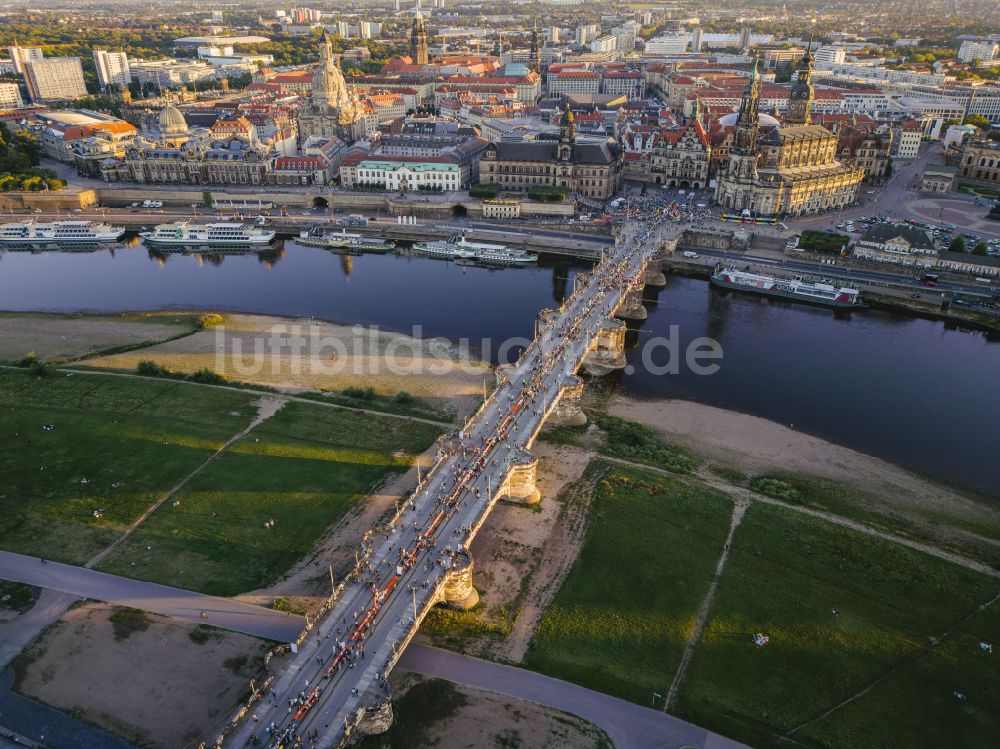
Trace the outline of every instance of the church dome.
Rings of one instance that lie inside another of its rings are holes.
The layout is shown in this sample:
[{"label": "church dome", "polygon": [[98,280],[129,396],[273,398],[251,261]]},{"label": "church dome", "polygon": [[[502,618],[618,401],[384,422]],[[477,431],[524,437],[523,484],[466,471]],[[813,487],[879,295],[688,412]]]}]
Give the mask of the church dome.
[{"label": "church dome", "polygon": [[183,114],[177,108],[172,105],[168,105],[160,112],[158,120],[160,132],[167,134],[177,134],[187,132],[188,126]]},{"label": "church dome", "polygon": [[[759,113],[758,117],[759,127],[769,127],[780,126],[780,121],[771,115],[764,113]],[[723,127],[731,126],[735,126],[739,116],[737,112],[733,112],[722,117],[718,120],[718,124]]]}]

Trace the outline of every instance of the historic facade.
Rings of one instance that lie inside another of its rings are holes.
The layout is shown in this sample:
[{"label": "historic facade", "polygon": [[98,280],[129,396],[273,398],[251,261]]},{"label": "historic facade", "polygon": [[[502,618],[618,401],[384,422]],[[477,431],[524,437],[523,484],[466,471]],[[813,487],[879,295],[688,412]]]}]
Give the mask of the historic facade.
[{"label": "historic facade", "polygon": [[799,78],[792,87],[789,102],[789,115],[785,124],[762,133],[760,127],[761,82],[756,62],[736,119],[731,147],[718,175],[716,201],[724,207],[738,211],[747,210],[761,216],[796,216],[841,208],[855,202],[859,186],[866,174],[863,167],[842,164],[837,158],[838,137],[822,126],[809,123],[812,94],[810,56],[806,55],[799,67]]},{"label": "historic facade", "polygon": [[365,135],[365,114],[357,95],[349,92],[338,63],[333,54],[330,38],[324,32],[319,44],[320,62],[314,71],[309,103],[300,108],[297,119],[300,144],[312,137],[328,138],[334,136],[347,143],[351,143]]},{"label": "historic facade", "polygon": [[632,133],[627,127],[622,139],[633,146],[626,154],[625,175],[627,179],[687,189],[701,189],[708,186],[711,149],[708,137],[698,116],[679,128],[659,128],[646,135],[645,139],[635,137],[642,133]]},{"label": "historic facade", "polygon": [[538,185],[563,187],[585,198],[604,200],[611,198],[621,187],[624,171],[624,151],[614,139],[603,139],[577,143],[574,116],[567,106],[560,121],[559,141],[547,140],[491,143],[484,151],[480,164],[480,183],[497,183],[507,190],[526,190]]},{"label": "historic facade", "polygon": [[1000,183],[1000,143],[983,140],[967,142],[962,148],[958,165],[958,177],[986,182],[995,184]]},{"label": "historic facade", "polygon": [[252,136],[225,135],[219,138],[206,128],[189,129],[181,112],[173,106],[166,106],[158,117],[158,132],[147,133],[134,139],[127,149],[123,160],[102,161],[102,178],[108,181],[126,180],[134,182],[215,185],[264,185],[268,183],[273,149],[260,143]]}]

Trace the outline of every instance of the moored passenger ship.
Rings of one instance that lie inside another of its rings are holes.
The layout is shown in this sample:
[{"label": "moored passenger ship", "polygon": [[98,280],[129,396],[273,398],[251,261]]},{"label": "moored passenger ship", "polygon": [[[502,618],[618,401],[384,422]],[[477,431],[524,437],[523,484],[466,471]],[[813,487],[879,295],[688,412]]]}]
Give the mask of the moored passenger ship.
[{"label": "moored passenger ship", "polygon": [[125,228],[84,220],[74,220],[39,223],[29,220],[28,221],[0,224],[0,244],[52,244],[63,245],[109,243],[118,241],[125,233]]},{"label": "moored passenger ship", "polygon": [[255,247],[271,244],[275,237],[275,232],[263,227],[239,223],[225,222],[206,224],[193,224],[183,221],[158,225],[151,231],[139,232],[146,244],[164,246]]},{"label": "moored passenger ship", "polygon": [[840,308],[854,308],[862,306],[859,290],[855,287],[837,286],[818,281],[807,281],[800,277],[790,279],[766,275],[718,265],[710,277],[711,284],[724,288]]}]

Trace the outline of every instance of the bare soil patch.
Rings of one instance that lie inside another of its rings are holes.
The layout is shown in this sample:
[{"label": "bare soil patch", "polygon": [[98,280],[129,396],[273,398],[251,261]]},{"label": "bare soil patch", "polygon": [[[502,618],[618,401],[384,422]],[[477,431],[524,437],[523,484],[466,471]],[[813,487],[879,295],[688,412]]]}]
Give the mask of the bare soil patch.
[{"label": "bare soil patch", "polygon": [[24,694],[102,728],[140,746],[173,749],[197,744],[197,739],[226,721],[249,687],[249,679],[259,674],[268,645],[259,639],[144,613],[144,627],[131,627],[123,637],[121,615],[114,607],[101,603],[86,603],[67,612],[60,622],[46,632],[21,657],[17,688]]},{"label": "bare soil patch", "polygon": [[[602,731],[584,720],[552,709],[514,698],[494,694],[462,685],[453,685],[461,703],[446,719],[419,726],[423,734],[422,746],[438,749],[504,749],[544,747],[548,749],[599,749],[610,745]],[[424,677],[398,668],[389,676],[395,700],[403,698],[412,687],[427,682]]]},{"label": "bare soil patch", "polygon": [[469,612],[434,612],[420,634],[435,644],[493,660],[520,663],[536,624],[576,558],[583,541],[588,503],[584,501],[569,501],[564,494],[570,485],[580,481],[594,453],[576,447],[537,442],[532,449],[540,457],[536,483],[543,497],[538,507],[498,503],[470,547],[475,566],[474,583],[481,595],[481,604]]}]

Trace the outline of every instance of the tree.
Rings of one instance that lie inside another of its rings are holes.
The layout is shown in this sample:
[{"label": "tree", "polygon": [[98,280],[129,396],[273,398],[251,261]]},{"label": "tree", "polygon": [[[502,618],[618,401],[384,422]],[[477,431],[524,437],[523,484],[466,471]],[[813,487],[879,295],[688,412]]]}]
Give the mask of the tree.
[{"label": "tree", "polygon": [[203,204],[207,207],[211,207],[213,203],[213,199],[211,191],[205,190],[202,194],[202,198]]},{"label": "tree", "polygon": [[954,237],[949,245],[948,250],[950,252],[961,253],[965,253],[965,241],[963,237],[959,235]]},{"label": "tree", "polygon": [[887,162],[885,170],[885,179],[887,180],[891,178],[893,173],[894,166],[891,157]]},{"label": "tree", "polygon": [[981,115],[973,114],[966,117],[963,124],[972,125],[981,130],[987,130],[992,126],[988,119]]},{"label": "tree", "polygon": [[972,254],[978,256],[986,256],[988,247],[985,241],[980,240],[972,249]]}]

